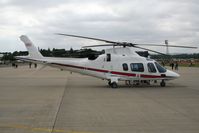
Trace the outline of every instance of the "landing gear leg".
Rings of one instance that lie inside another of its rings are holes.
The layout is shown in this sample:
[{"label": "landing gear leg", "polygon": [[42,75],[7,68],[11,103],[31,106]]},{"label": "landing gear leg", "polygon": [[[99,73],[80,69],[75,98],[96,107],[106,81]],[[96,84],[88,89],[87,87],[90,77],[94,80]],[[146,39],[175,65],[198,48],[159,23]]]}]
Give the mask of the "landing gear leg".
[{"label": "landing gear leg", "polygon": [[129,80],[125,80],[125,85],[129,86],[130,88],[131,85],[131,81]]},{"label": "landing gear leg", "polygon": [[108,85],[111,86],[111,81],[110,82],[109,80]]},{"label": "landing gear leg", "polygon": [[166,85],[165,81],[163,79],[160,84],[161,87],[165,87]]}]

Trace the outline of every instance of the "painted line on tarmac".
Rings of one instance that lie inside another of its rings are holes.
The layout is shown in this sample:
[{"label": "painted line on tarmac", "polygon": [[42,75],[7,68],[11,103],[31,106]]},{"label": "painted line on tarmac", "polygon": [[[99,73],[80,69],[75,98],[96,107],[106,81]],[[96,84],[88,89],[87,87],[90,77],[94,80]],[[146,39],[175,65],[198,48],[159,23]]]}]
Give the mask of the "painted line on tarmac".
[{"label": "painted line on tarmac", "polygon": [[59,133],[94,133],[92,132],[82,131],[68,130],[69,131],[61,129],[56,129],[44,128],[40,128],[32,127],[24,125],[20,125],[16,124],[17,125],[0,125],[0,128],[10,128],[21,129],[30,131],[41,132],[45,132],[52,133],[50,132]]}]

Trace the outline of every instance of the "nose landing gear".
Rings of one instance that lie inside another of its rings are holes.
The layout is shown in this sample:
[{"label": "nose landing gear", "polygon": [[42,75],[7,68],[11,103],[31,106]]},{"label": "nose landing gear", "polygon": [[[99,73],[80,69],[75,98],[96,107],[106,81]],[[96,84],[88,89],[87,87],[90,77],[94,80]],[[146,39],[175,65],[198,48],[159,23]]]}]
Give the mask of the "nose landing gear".
[{"label": "nose landing gear", "polygon": [[165,87],[166,85],[165,81],[163,79],[160,83],[161,88],[162,87]]}]

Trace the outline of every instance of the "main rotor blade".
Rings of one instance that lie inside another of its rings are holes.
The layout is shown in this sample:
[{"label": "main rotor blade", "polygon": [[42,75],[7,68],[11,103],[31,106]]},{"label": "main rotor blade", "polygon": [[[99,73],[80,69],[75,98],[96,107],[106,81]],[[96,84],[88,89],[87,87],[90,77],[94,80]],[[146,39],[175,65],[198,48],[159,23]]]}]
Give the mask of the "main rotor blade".
[{"label": "main rotor blade", "polygon": [[103,44],[101,45],[95,45],[85,46],[81,47],[83,48],[96,47],[111,46],[119,46],[115,44]]},{"label": "main rotor blade", "polygon": [[172,47],[185,48],[190,48],[197,49],[197,47],[189,46],[175,45],[166,45],[152,44],[133,44],[136,45],[151,46],[159,46],[168,47]]},{"label": "main rotor blade", "polygon": [[149,51],[163,55],[169,56],[168,55],[157,51],[145,48],[137,46],[133,46],[133,47],[146,50]]},{"label": "main rotor blade", "polygon": [[95,38],[83,36],[76,35],[66,34],[59,33],[55,33],[55,34],[65,36],[73,37],[87,39],[92,40],[105,42],[108,43],[116,43],[116,42],[103,39]]},{"label": "main rotor blade", "polygon": [[[190,46],[186,46],[178,45],[180,46],[176,45],[167,45],[151,44],[138,44],[126,42],[118,42],[102,39],[96,38],[83,36],[68,34],[58,33],[54,33],[58,35],[73,37],[78,38],[80,38],[92,40],[104,42],[109,43],[111,43],[111,44],[110,44],[104,45],[100,45],[88,46],[89,47],[94,47],[107,46],[111,46],[111,45],[112,44],[114,44],[112,46],[127,46],[133,47],[139,45],[152,46],[156,46],[171,47],[186,48],[192,48],[196,49],[197,47]],[[86,48],[87,46],[83,46]]]}]

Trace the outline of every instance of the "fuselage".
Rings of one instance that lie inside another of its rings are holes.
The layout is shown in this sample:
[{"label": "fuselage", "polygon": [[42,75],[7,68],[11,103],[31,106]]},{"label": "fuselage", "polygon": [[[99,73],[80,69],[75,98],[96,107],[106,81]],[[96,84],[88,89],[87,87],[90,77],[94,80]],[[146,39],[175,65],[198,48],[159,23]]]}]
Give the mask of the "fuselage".
[{"label": "fuselage", "polygon": [[118,77],[118,80],[159,80],[166,79],[168,80],[173,79],[178,77],[180,76],[176,73],[172,71],[165,69],[154,60],[150,59],[147,59],[143,57],[128,56],[118,55],[111,54],[111,60],[107,62],[107,56],[108,55],[104,54],[99,56],[96,60],[88,60],[87,58],[81,59],[62,59],[58,60],[55,58],[53,62],[53,59],[48,59],[52,61],[52,63],[48,65],[50,65],[54,67],[58,67],[65,70],[79,73],[92,76],[103,79],[107,79],[108,80],[112,78],[113,77]]},{"label": "fuselage", "polygon": [[[134,53],[129,53],[128,49],[125,49],[128,51],[124,51],[125,48],[122,48],[122,52],[119,48],[114,50],[115,51],[107,50],[105,54],[100,55],[99,57],[94,60],[90,60],[87,58],[82,58],[76,59],[78,58],[59,58],[45,57],[39,60],[35,59],[35,62],[48,63],[49,66],[56,67],[65,70],[78,73],[87,75],[92,76],[103,79],[110,80],[113,78],[117,78],[117,80],[161,80],[163,79],[168,80],[176,78],[180,76],[176,73],[172,71],[166,69],[159,64],[154,60],[145,58],[138,55]],[[33,60],[30,57],[29,60]],[[123,53],[126,52],[125,54]]]}]

